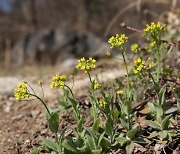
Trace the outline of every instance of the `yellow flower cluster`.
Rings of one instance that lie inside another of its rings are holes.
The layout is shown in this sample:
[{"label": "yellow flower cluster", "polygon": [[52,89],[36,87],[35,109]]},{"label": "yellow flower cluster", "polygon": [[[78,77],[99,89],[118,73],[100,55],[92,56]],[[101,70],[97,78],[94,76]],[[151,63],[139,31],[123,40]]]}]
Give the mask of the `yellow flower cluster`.
[{"label": "yellow flower cluster", "polygon": [[[148,25],[147,23],[145,30],[144,28],[144,33],[147,35],[151,34],[150,35],[154,40],[154,38],[159,39],[161,39],[159,37],[161,32],[166,30],[166,27],[165,26],[161,26],[160,22],[159,21],[156,25],[153,21],[151,24],[152,25]],[[150,39],[148,35],[147,37],[148,41]]]},{"label": "yellow flower cluster", "polygon": [[52,88],[62,88],[63,89],[65,85],[65,82],[67,78],[66,75],[56,75],[54,76],[53,77],[53,81],[50,86]]},{"label": "yellow flower cluster", "polygon": [[149,64],[149,68],[155,67],[153,66],[155,65],[153,60],[150,58],[148,58]]},{"label": "yellow flower cluster", "polygon": [[140,58],[138,58],[138,59],[134,61],[134,73],[136,74],[140,73],[144,70],[146,69],[145,62],[146,61],[144,61]]},{"label": "yellow flower cluster", "polygon": [[90,57],[89,59],[85,59],[84,57],[82,58],[79,60],[78,59],[78,64],[76,66],[77,69],[81,69],[81,70],[85,71],[86,74],[88,72],[95,68],[95,66],[96,60]]},{"label": "yellow flower cluster", "polygon": [[150,44],[151,47],[156,47],[154,46],[158,43],[156,41],[152,41]]},{"label": "yellow flower cluster", "polygon": [[102,100],[99,101],[99,106],[102,107],[104,107],[105,108],[107,104],[108,103]]},{"label": "yellow flower cluster", "polygon": [[96,90],[98,89],[102,86],[100,84],[95,81],[94,80],[93,89]]},{"label": "yellow flower cluster", "polygon": [[16,100],[21,101],[23,99],[31,97],[30,96],[30,95],[27,88],[28,85],[26,81],[25,80],[22,84],[18,84],[16,89],[14,90],[14,94],[16,98]]},{"label": "yellow flower cluster", "polygon": [[122,90],[118,90],[117,93],[118,95],[122,95],[123,93],[123,91]]},{"label": "yellow flower cluster", "polygon": [[134,43],[136,44],[132,44],[131,46],[131,50],[135,52],[136,54],[140,49],[138,45],[139,44]]},{"label": "yellow flower cluster", "polygon": [[120,34],[122,35],[116,34],[116,36],[112,36],[109,40],[108,42],[111,46],[109,47],[112,49],[116,47],[119,47],[122,51],[124,49],[124,45],[128,40],[128,38],[124,35],[126,34]]}]

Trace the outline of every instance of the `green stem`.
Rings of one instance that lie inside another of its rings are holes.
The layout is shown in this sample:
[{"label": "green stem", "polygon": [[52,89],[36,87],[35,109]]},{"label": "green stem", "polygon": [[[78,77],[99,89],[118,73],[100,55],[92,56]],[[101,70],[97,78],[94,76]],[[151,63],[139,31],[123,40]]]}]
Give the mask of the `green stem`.
[{"label": "green stem", "polygon": [[89,77],[90,83],[92,83],[92,80],[89,72],[87,72],[87,73]]},{"label": "green stem", "polygon": [[[44,101],[38,96],[34,94],[29,93],[31,94],[30,95],[35,97],[43,104],[47,111],[50,117],[51,117],[51,113],[48,108]],[[55,135],[57,144],[59,144],[58,136],[56,132]]]},{"label": "green stem", "polygon": [[43,100],[38,96],[34,94],[29,93],[31,94],[30,95],[35,97],[39,100],[41,100],[39,101],[43,104],[47,111],[49,115],[50,117],[51,115],[51,114],[47,106]]},{"label": "green stem", "polygon": [[157,77],[156,81],[159,82],[160,68],[160,54],[158,49],[157,51],[157,60],[158,64],[157,71]]},{"label": "green stem", "polygon": [[66,85],[64,86],[67,87],[71,94],[74,100],[74,96],[72,91],[70,87]]},{"label": "green stem", "polygon": [[128,101],[130,97],[130,95],[129,97],[130,91],[129,79],[129,75],[127,63],[125,57],[124,52],[122,52],[122,55],[125,66],[126,70],[127,80],[128,94]]}]

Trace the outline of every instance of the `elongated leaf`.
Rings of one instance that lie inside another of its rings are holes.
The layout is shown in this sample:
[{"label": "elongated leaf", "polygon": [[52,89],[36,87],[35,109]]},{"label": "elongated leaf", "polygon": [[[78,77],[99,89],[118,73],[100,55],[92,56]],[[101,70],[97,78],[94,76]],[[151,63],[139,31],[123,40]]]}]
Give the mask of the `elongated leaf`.
[{"label": "elongated leaf", "polygon": [[122,118],[120,118],[121,123],[127,130],[128,128],[128,123]]},{"label": "elongated leaf", "polygon": [[99,135],[98,144],[98,148],[101,144],[101,142],[103,139],[105,132],[101,133],[100,137]]},{"label": "elongated leaf", "polygon": [[97,118],[94,123],[92,127],[92,129],[96,132],[98,132],[100,123],[100,118]]},{"label": "elongated leaf", "polygon": [[165,117],[162,122],[161,126],[163,130],[169,129],[168,128],[170,123],[170,119],[172,116],[173,115],[169,115]]},{"label": "elongated leaf", "polygon": [[155,106],[154,105],[154,104],[149,102],[148,105],[150,109],[151,112],[155,112],[156,110]]},{"label": "elongated leaf", "polygon": [[73,141],[70,137],[66,137],[66,138],[62,144],[63,144],[63,147],[70,151],[75,152],[79,152],[76,146]]},{"label": "elongated leaf", "polygon": [[[47,112],[46,110],[46,120],[48,121],[50,119],[51,115],[50,115],[49,114],[48,110]],[[48,107],[47,107],[50,112],[50,113],[51,114],[54,112],[54,110],[52,108]]]},{"label": "elongated leaf", "polygon": [[147,144],[151,143],[151,141],[143,137],[136,137],[136,138],[132,140],[135,142],[141,144]]},{"label": "elongated leaf", "polygon": [[113,111],[113,117],[117,120],[118,120],[119,114],[120,114],[118,110],[116,109],[114,110]]},{"label": "elongated leaf", "polygon": [[161,130],[161,128],[160,124],[154,121],[148,120],[148,122],[149,126],[157,130]]},{"label": "elongated leaf", "polygon": [[59,116],[57,112],[56,112],[52,114],[51,115],[51,116],[49,120],[48,121],[50,130],[54,133],[57,133],[59,126]]},{"label": "elongated leaf", "polygon": [[154,131],[150,134],[149,138],[153,138],[159,135],[159,132],[155,131]]},{"label": "elongated leaf", "polygon": [[165,84],[160,90],[158,93],[159,103],[159,104],[163,105],[164,103],[165,98],[165,94],[166,88],[165,90],[166,86]]},{"label": "elongated leaf", "polygon": [[57,148],[57,144],[53,141],[49,139],[43,139],[42,141],[44,145],[48,147],[50,149],[57,152],[58,151]]},{"label": "elongated leaf", "polygon": [[168,134],[166,131],[163,131],[159,132],[159,135],[162,140],[166,138],[167,138]]},{"label": "elongated leaf", "polygon": [[132,129],[127,132],[127,136],[131,139],[133,139],[135,136],[137,132],[137,129]]},{"label": "elongated leaf", "polygon": [[95,150],[96,149],[96,145],[92,137],[93,136],[87,135],[86,136],[86,142],[89,147],[91,150]]},{"label": "elongated leaf", "polygon": [[86,116],[82,116],[80,120],[78,122],[78,131],[81,132],[82,130],[85,117]]},{"label": "elongated leaf", "polygon": [[75,110],[77,106],[77,102],[73,99],[69,97],[68,97],[70,101],[72,106],[73,106],[73,107]]},{"label": "elongated leaf", "polygon": [[92,153],[95,154],[102,154],[102,148],[96,150],[92,150]]},{"label": "elongated leaf", "polygon": [[108,123],[106,123],[105,129],[107,134],[112,137],[113,135],[114,130],[112,126]]},{"label": "elongated leaf", "polygon": [[131,105],[129,101],[126,101],[126,102],[122,104],[122,108],[123,112],[127,115],[131,114],[132,110]]},{"label": "elongated leaf", "polygon": [[159,85],[157,84],[159,83],[154,83],[154,88],[157,94],[159,93],[160,89]]},{"label": "elongated leaf", "polygon": [[156,106],[156,120],[160,123],[163,115],[164,113],[163,108],[160,106]]},{"label": "elongated leaf", "polygon": [[132,142],[127,146],[126,147],[126,153],[128,154],[132,154],[134,150],[134,146],[135,147],[133,142]]},{"label": "elongated leaf", "polygon": [[176,107],[172,107],[168,109],[165,111],[165,114],[170,114],[175,112],[179,109]]},{"label": "elongated leaf", "polygon": [[129,143],[130,142],[127,138],[123,137],[118,137],[117,136],[116,141],[118,141],[121,146],[125,146],[124,145]]},{"label": "elongated leaf", "polygon": [[39,152],[38,148],[36,148],[32,150],[31,153],[32,154],[40,154],[40,150]]}]

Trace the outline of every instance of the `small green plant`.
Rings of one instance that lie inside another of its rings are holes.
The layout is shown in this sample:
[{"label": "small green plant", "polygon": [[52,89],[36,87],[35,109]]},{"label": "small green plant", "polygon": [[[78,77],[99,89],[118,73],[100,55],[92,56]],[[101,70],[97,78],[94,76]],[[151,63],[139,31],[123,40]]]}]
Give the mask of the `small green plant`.
[{"label": "small green plant", "polygon": [[[121,79],[116,79],[114,87],[110,90],[114,92],[112,94],[105,90],[106,85],[102,85],[98,80],[91,75],[91,71],[95,70],[96,64],[96,60],[91,57],[87,59],[83,57],[77,63],[76,68],[85,72],[89,79],[89,84],[88,95],[90,99],[91,107],[90,112],[91,110],[92,125],[86,127],[86,117],[73,94],[72,89],[66,84],[67,76],[63,75],[55,75],[52,80],[51,88],[58,88],[63,89],[64,93],[62,97],[59,101],[61,107],[57,109],[53,109],[47,106],[44,100],[44,93],[42,98],[36,94],[32,87],[26,81],[18,85],[14,92],[17,100],[20,101],[34,97],[40,101],[44,106],[46,110],[46,118],[50,130],[55,136],[55,141],[51,139],[43,139],[43,144],[48,148],[44,149],[54,154],[68,153],[77,154],[92,154],[111,153],[121,148],[125,148],[128,154],[132,153],[136,146],[139,146],[149,144],[153,138],[160,140],[165,140],[172,141],[173,137],[177,135],[177,131],[170,129],[173,118],[173,114],[178,110],[179,104],[177,102],[177,107],[169,106],[166,100],[166,92],[167,84],[161,85],[159,81],[162,74],[161,63],[161,56],[166,53],[162,43],[161,36],[165,30],[165,26],[163,26],[159,23],[151,23],[151,25],[147,25],[144,30],[145,38],[149,41],[152,53],[155,49],[155,56],[150,56],[144,60],[141,51],[141,47],[137,44],[132,44],[131,49],[134,53],[133,57],[128,61],[125,55],[126,51],[126,46],[129,38],[123,34],[112,36],[109,40],[111,50],[112,48],[118,48],[122,56],[126,72],[125,82],[121,81]],[[147,133],[136,120],[139,114],[132,106],[134,102],[139,101],[137,91],[140,86],[144,88],[143,96],[149,88],[150,90],[156,92],[152,100],[147,102],[150,109],[149,113],[145,115],[145,118],[148,123]],[[62,108],[64,110],[68,110],[72,111],[76,121],[76,128],[68,126],[62,130],[59,130],[59,114]],[[134,61],[134,68],[130,70],[129,64],[135,57],[137,57]],[[41,152],[40,150],[36,149],[31,152],[37,154]],[[67,130],[71,130],[72,134],[67,136],[66,132]],[[43,91],[42,82],[38,82],[39,85]],[[110,50],[106,53],[109,57],[111,55]]]}]

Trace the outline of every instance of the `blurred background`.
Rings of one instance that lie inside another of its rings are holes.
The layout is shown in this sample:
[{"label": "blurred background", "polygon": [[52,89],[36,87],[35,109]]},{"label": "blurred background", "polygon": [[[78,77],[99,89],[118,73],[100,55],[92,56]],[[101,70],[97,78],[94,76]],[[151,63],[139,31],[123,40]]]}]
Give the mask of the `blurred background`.
[{"label": "blurred background", "polygon": [[4,70],[9,72],[17,70],[22,67],[36,65],[36,66],[62,64],[61,66],[66,67],[73,65],[75,60],[80,57],[85,56],[85,57],[92,56],[99,58],[100,57],[105,57],[105,53],[109,48],[107,43],[106,43],[109,37],[117,33],[126,33],[130,39],[130,43],[137,42],[137,39],[141,37],[139,33],[127,29],[120,26],[120,22],[124,24],[141,30],[147,23],[159,21],[169,25],[168,30],[173,34],[179,32],[180,23],[179,19],[180,11],[180,1],[176,0],[0,0],[0,66],[1,72]]}]

